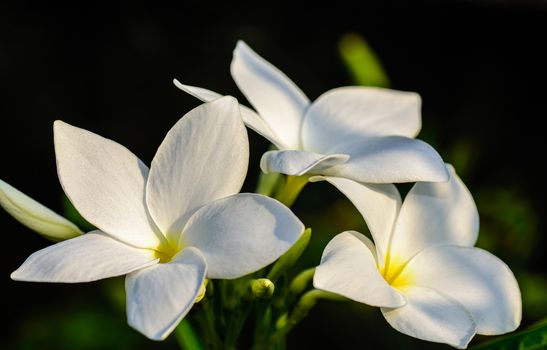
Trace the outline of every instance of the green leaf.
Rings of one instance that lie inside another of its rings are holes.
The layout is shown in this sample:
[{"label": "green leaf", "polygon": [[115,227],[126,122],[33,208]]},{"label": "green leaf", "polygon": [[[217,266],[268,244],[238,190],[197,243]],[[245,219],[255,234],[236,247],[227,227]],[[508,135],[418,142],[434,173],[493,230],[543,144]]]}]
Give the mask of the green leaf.
[{"label": "green leaf", "polygon": [[498,338],[473,347],[471,350],[528,350],[543,349],[547,348],[547,321],[545,320],[537,324],[529,329]]},{"label": "green leaf", "polygon": [[279,258],[272,268],[267,276],[268,279],[275,283],[280,276],[284,272],[294,265],[294,264],[300,257],[306,248],[310,240],[311,236],[311,228],[307,228],[297,242],[283,255]]},{"label": "green leaf", "polygon": [[339,45],[339,52],[351,75],[356,84],[364,86],[374,86],[386,88],[390,86],[389,78],[385,72],[380,61],[375,53],[362,36],[354,33],[344,35],[340,40]]},{"label": "green leaf", "polygon": [[188,350],[203,350],[205,349],[199,337],[187,319],[183,319],[180,323],[176,328],[174,333],[178,343],[181,349]]}]

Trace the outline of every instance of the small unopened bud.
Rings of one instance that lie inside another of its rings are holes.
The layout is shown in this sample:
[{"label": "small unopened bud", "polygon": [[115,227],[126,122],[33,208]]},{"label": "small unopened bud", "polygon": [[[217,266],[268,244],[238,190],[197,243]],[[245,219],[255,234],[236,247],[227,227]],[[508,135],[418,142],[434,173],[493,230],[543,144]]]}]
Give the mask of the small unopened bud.
[{"label": "small unopened bud", "polygon": [[253,294],[256,298],[265,299],[269,298],[273,295],[275,288],[275,287],[274,283],[270,280],[266,278],[262,278],[254,280],[251,283],[251,289]]},{"label": "small unopened bud", "polygon": [[208,282],[208,279],[205,279],[202,284],[200,288],[199,292],[196,298],[194,303],[198,303],[204,298],[206,291],[206,286]]}]

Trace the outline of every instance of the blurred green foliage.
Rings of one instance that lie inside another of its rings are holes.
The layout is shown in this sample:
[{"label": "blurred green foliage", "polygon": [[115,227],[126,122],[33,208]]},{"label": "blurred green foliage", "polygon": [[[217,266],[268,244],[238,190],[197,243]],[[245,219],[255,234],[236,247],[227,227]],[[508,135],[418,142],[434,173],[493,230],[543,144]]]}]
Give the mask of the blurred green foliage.
[{"label": "blurred green foliage", "polygon": [[480,345],[473,347],[472,350],[513,350],[511,349],[520,350],[539,350],[547,348],[547,319],[546,319],[533,326],[526,330],[501,337],[492,341],[488,341]]}]

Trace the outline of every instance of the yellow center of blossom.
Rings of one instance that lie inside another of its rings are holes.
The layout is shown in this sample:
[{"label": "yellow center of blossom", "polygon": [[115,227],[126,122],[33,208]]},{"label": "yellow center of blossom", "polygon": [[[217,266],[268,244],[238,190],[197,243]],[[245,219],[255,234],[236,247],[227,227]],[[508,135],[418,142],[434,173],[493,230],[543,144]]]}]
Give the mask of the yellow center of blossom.
[{"label": "yellow center of blossom", "polygon": [[378,266],[379,271],[389,285],[397,289],[407,286],[413,282],[413,274],[405,268],[408,261],[402,259],[396,255],[388,254],[386,256],[384,266]]},{"label": "yellow center of blossom", "polygon": [[185,247],[180,244],[174,244],[166,240],[164,240],[153,250],[155,258],[160,260],[160,263],[166,263],[170,262],[175,255],[181,251]]}]

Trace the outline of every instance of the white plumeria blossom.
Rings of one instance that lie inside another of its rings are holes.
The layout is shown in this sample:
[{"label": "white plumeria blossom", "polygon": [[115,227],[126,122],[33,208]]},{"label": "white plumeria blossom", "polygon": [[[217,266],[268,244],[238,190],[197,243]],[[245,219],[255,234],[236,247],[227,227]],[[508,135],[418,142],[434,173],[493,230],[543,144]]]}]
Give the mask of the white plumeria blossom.
[{"label": "white plumeria blossom", "polygon": [[[276,172],[294,176],[311,175],[326,175],[347,178],[366,183],[393,183],[423,181],[442,182],[449,178],[441,158],[433,148],[424,142],[413,138],[419,133],[421,126],[421,100],[419,94],[371,87],[341,87],[326,92],[311,104],[306,96],[287,76],[248,47],[244,42],[240,41],[235,48],[231,68],[231,74],[237,85],[258,113],[242,106],[242,115],[246,125],[272,142],[279,150],[266,152],[261,159],[261,168],[265,173]],[[175,86],[205,102],[220,97],[218,93],[201,88],[182,84],[175,79]]]},{"label": "white plumeria blossom", "polygon": [[0,179],[0,206],[20,223],[47,238],[54,241],[59,241],[79,236],[83,233],[76,225],[53,211]]},{"label": "white plumeria blossom", "polygon": [[458,348],[465,348],[475,334],[492,335],[514,331],[521,322],[521,298],[517,281],[508,266],[492,254],[474,246],[478,235],[479,217],[473,198],[452,167],[448,166],[451,177],[447,183],[417,183],[408,194],[403,204],[396,188],[392,184],[365,186],[347,179],[333,177],[321,178],[330,182],[348,197],[364,217],[375,243],[356,231],[346,231],[334,237],[325,248],[321,261],[314,274],[314,284],[316,288],[336,293],[359,302],[379,307],[388,323],[398,331],[423,340],[446,343]]},{"label": "white plumeria blossom", "polygon": [[246,131],[240,115],[237,101],[231,97],[224,97],[196,108],[182,118],[169,132],[154,157],[150,170],[126,148],[110,140],[59,121],[54,124],[55,146],[59,178],[64,190],[80,213],[99,229],[33,253],[11,277],[16,280],[46,282],[85,282],[126,274],[127,314],[129,324],[151,339],[160,340],[165,338],[188,312],[198,296],[205,278],[236,278],[255,271],[271,263],[288,250],[303,232],[304,226],[290,210],[274,199],[254,194],[238,194],[246,175],[249,155]]}]

